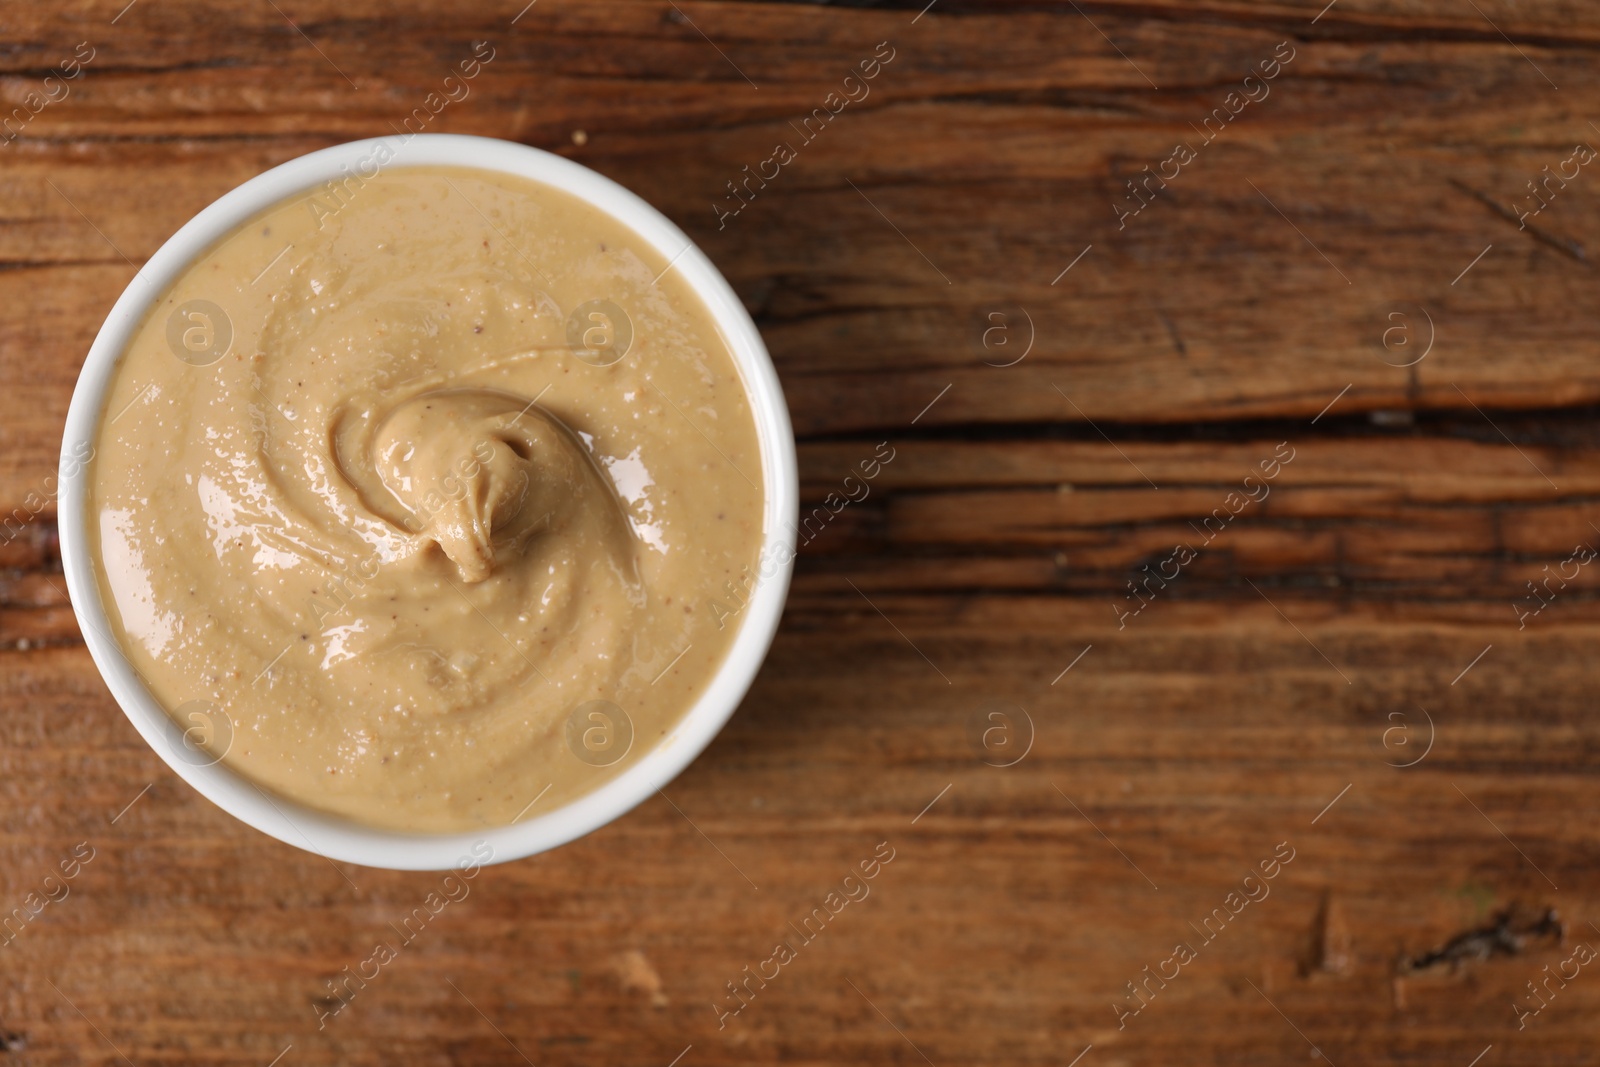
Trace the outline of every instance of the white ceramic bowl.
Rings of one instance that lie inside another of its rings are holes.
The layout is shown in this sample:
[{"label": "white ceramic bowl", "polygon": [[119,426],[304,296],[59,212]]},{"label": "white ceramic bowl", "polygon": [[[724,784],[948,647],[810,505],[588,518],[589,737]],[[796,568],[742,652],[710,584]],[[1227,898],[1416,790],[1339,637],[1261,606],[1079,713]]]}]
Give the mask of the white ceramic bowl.
[{"label": "white ceramic bowl", "polygon": [[[200,212],[151,257],[119,298],[89,351],[72,399],[64,432],[58,501],[61,551],[68,588],[85,641],[108,687],[134,727],[177,774],[219,807],[267,835],[332,859],[395,870],[445,870],[488,845],[491,863],[521,858],[564,844],[621,816],[676,776],[709,744],[747,693],[779,623],[792,569],[798,501],[797,467],[791,424],[776,373],[754,323],[721,274],[681,230],[645,201],[614,182],[568,159],[515,143],[471,136],[426,134],[346,143],[291,160],[237,187]],[[96,579],[85,504],[89,469],[75,460],[94,439],[114,366],[148,309],[200,254],[257,213],[372,162],[384,143],[394,154],[383,170],[414,165],[458,165],[523,176],[574,194],[625,224],[668,259],[709,309],[731,350],[757,422],[765,489],[762,579],[748,604],[727,658],[702,696],[654,748],[603,786],[551,812],[506,827],[455,834],[409,834],[369,828],[269,794],[219,763],[185,758],[183,732],[143,685],[114,639]]]}]

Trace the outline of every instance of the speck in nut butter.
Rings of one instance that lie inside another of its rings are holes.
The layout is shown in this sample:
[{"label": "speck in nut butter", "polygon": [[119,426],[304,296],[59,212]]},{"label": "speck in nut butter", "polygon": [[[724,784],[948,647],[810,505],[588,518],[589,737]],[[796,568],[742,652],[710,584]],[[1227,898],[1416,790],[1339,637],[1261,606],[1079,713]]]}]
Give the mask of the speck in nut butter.
[{"label": "speck in nut butter", "polygon": [[96,572],[117,639],[150,691],[196,742],[193,759],[221,762],[270,792],[374,827],[437,833],[509,824],[593,789],[651,748],[704,691],[737,631],[712,608],[727,584],[754,569],[762,539],[762,465],[753,415],[733,359],[709,312],[663,257],[623,224],[569,194],[526,179],[476,169],[400,167],[297,195],[242,226],[195,261],[150,311],[116,367],[94,446],[89,508]]}]

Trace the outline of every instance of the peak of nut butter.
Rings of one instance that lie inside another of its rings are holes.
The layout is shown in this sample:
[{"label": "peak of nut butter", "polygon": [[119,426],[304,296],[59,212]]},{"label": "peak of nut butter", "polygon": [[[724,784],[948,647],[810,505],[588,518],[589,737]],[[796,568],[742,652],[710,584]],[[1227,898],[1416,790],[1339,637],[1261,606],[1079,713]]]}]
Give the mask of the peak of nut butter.
[{"label": "peak of nut butter", "polygon": [[550,517],[583,491],[584,463],[568,433],[530,403],[519,412],[511,398],[491,393],[461,391],[428,393],[402,403],[389,414],[374,436],[372,462],[380,480],[406,511],[405,525],[411,532],[437,543],[465,583],[479,583],[490,577],[501,562],[547,524]]}]

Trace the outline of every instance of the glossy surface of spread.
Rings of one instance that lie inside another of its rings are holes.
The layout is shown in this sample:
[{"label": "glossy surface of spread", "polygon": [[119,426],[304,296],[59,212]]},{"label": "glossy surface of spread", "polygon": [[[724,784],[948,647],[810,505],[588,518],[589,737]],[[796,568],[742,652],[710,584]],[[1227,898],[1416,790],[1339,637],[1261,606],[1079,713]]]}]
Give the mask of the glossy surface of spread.
[{"label": "glossy surface of spread", "polygon": [[439,832],[510,823],[593,789],[650,748],[692,705],[720,664],[734,635],[725,592],[754,566],[762,535],[761,459],[752,414],[732,358],[706,308],[658,252],[619,222],[561,191],[516,177],[463,169],[402,167],[299,195],[246,224],[195,262],[150,312],[118,366],[101,419],[89,496],[100,584],[117,637],[151,692],[189,733],[188,760],[224,763],[276,794],[374,826]]}]

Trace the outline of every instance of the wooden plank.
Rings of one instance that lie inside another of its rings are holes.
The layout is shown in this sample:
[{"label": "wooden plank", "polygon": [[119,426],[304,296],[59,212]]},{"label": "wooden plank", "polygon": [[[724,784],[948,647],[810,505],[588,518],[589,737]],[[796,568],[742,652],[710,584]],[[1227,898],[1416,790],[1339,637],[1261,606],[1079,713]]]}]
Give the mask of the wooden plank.
[{"label": "wooden plank", "polygon": [[[769,84],[753,91],[690,28],[645,5],[536,8],[518,31],[486,15],[469,24],[402,18],[393,55],[376,63],[362,11],[298,16],[358,77],[356,90],[273,13],[205,19],[174,53],[169,28],[192,19],[154,4],[129,14],[67,99],[44,110],[8,149],[3,179],[12,223],[0,235],[9,301],[44,307],[0,340],[8,376],[35,381],[39,365],[58,368],[46,385],[4,398],[6,496],[41,478],[68,379],[122,280],[190,214],[248,175],[324,143],[389,130],[481,34],[501,42],[467,99],[446,109],[429,129],[509,135],[567,152],[642,191],[703,242],[759,316],[806,433],[903,423],[948,384],[951,392],[926,415],[928,424],[1216,419],[1316,411],[1344,386],[1350,408],[1573,405],[1600,398],[1583,288],[1600,215],[1580,178],[1523,233],[1513,217],[1530,181],[1592,134],[1577,105],[1591,77],[1583,40],[1510,43],[1458,13],[1410,17],[1443,40],[1402,33],[1386,39],[1342,3],[1326,28],[1285,26],[1286,7],[1228,8],[1232,22],[1100,13],[1166,87],[1156,92],[1076,14],[968,15],[910,23],[902,11],[822,16],[806,6],[702,10],[701,19],[743,26],[728,42]],[[761,158],[877,40],[899,41],[872,94],[721,231],[715,224],[727,181]],[[1288,35],[1295,53],[1267,98],[1247,109],[1123,230],[1114,212],[1129,177],[1162,158]],[[1422,312],[1432,317],[1439,353],[1409,370],[1381,342],[1401,313],[1422,345]],[[21,92],[48,45],[74,36],[41,12],[22,36],[12,88]],[[1036,342],[1026,360],[1002,373],[983,340],[999,313],[1020,345],[1025,310]],[[221,43],[243,33],[263,46],[243,57]],[[671,37],[668,49],[633,46],[648,33]],[[1565,7],[1549,12],[1549,26],[1569,30]],[[1060,271],[1089,245],[1094,249],[1054,286]]]},{"label": "wooden plank", "polygon": [[[890,463],[876,463],[880,443],[869,439],[808,444],[801,451],[804,501],[797,597],[844,588],[842,574],[867,589],[933,593],[1007,589],[1091,600],[1108,614],[1127,599],[1128,583],[1167,573],[1144,592],[1166,599],[1253,599],[1246,582],[1322,588],[1343,599],[1478,602],[1515,623],[1518,604],[1533,610],[1529,582],[1562,614],[1600,604],[1600,582],[1584,564],[1566,563],[1580,546],[1600,547],[1594,498],[1600,494],[1600,452],[1576,440],[1560,448],[1499,445],[1452,434],[1367,436],[1344,429],[1233,442],[898,440]],[[0,562],[15,569],[0,579],[1,640],[52,643],[76,641],[61,578],[50,505],[33,518],[18,510]],[[1166,562],[1180,544],[1196,555],[1181,566]],[[1262,478],[1262,464],[1278,464],[1276,478]]]},{"label": "wooden plank", "polygon": [[[804,1062],[904,1060],[902,1040],[847,987],[852,981],[939,1063],[991,1059],[1000,1033],[1008,1062],[1051,1063],[1074,1041],[1142,1059],[1204,1033],[1220,1057],[1252,1045],[1282,1057],[1298,1040],[1244,982],[1255,981],[1336,1060],[1376,1048],[1434,1050],[1501,1038],[1521,981],[1566,951],[1539,944],[1527,955],[1402,978],[1406,1008],[1395,1006],[1396,954],[1423,955],[1515,899],[1577,916],[1595,880],[1590,812],[1596,735],[1584,695],[1591,624],[1506,639],[1455,689],[1448,678],[1480,648],[1488,627],[1390,623],[1372,615],[1308,621],[1309,605],[1283,604],[1313,640],[1359,679],[1349,687],[1267,608],[1179,609],[1135,637],[1103,639],[1100,620],[1058,601],[969,602],[947,614],[888,597],[878,603],[953,682],[949,686],[873,611],[832,611],[828,627],[787,629],[744,714],[670,794],[728,860],[663,802],[540,861],[484,871],[465,900],[319,1034],[312,999],[432,885],[429,876],[344,870],[238,829],[159,766],[100,693],[81,651],[46,652],[5,677],[7,706],[4,781],[13,812],[85,764],[102,770],[71,803],[45,806],[0,837],[19,891],[80,839],[99,849],[72,897],[46,911],[9,950],[33,981],[10,990],[6,1025],[32,1034],[30,1053],[50,1061],[54,1033],[92,1047],[94,1035],[38,978],[50,977],[132,1058],[257,1059],[295,1041],[297,1055],[377,1063],[402,1025],[410,1040],[484,1059],[508,1055],[492,1031],[440,978],[449,977],[525,1051],[556,1062],[671,1057],[691,1042],[706,1063],[792,1055]],[[708,1004],[851,864],[886,838],[898,852],[866,901],[722,1032]],[[1124,1033],[1114,1028],[1116,995],[1283,839],[1299,851],[1272,892]],[[1014,768],[984,766],[981,708],[998,697],[1029,708],[1038,740]],[[1322,899],[1331,892],[1352,914],[1351,964],[1341,973],[1300,974]],[[1424,737],[1409,694],[1427,702],[1440,733],[1425,762],[1407,772],[1385,767],[1386,709],[1412,712],[1413,741]],[[1593,994],[1576,982],[1511,1063],[1582,1038]],[[668,1004],[622,986],[609,957],[636,949],[652,962]],[[166,974],[162,1013],[128,1013],[150,995],[136,971],[109,968],[126,955],[150,960]],[[1040,667],[1067,664],[1091,635],[1097,646],[1056,686]],[[1488,813],[1530,858],[1523,862],[1461,795]],[[113,827],[108,820],[153,780],[157,784]],[[796,1013],[821,1013],[829,1027],[790,1025]],[[1544,740],[1536,753],[1516,749],[1531,728]],[[1353,789],[1313,826],[1317,813],[1349,783]]]}]

